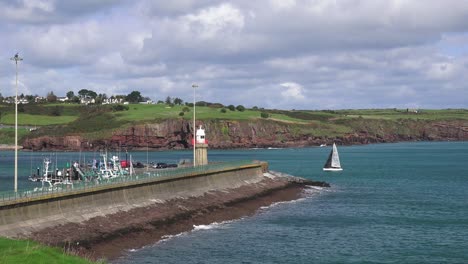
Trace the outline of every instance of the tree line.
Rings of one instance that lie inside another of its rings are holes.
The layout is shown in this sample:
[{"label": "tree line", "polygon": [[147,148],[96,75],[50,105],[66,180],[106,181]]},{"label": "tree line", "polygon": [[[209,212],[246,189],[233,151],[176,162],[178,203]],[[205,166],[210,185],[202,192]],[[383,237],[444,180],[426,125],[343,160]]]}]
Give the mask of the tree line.
[{"label": "tree line", "polygon": [[[109,97],[104,93],[97,93],[94,91],[86,89],[80,89],[76,95],[73,91],[68,91],[66,94],[67,101],[73,103],[80,103],[83,98],[93,99],[94,104],[101,104],[108,99],[117,99],[118,102],[122,102],[137,103],[151,101],[149,97],[143,97],[139,91],[133,91],[126,95],[113,95]],[[237,111],[242,112],[247,109],[242,105],[235,106],[231,104],[226,106],[220,103],[215,103],[203,101],[198,101],[194,104],[197,106],[204,106],[214,108],[219,108],[221,113],[225,113],[228,111]],[[165,104],[170,106],[179,105],[186,105],[178,115],[183,116],[185,112],[189,112],[191,107],[193,107],[193,103],[187,102],[180,98],[167,96],[164,101],[160,100],[156,102],[159,104]],[[51,90],[43,100],[38,102],[39,103],[45,102],[52,103],[57,102],[59,98]],[[41,98],[38,96],[20,94],[19,99],[24,99],[31,103],[36,102],[36,98]],[[265,112],[261,112],[261,118],[267,118],[271,115]],[[0,99],[2,103],[4,100],[0,92]],[[254,106],[252,110],[258,110],[258,107]],[[263,111],[263,108],[259,109]]]}]

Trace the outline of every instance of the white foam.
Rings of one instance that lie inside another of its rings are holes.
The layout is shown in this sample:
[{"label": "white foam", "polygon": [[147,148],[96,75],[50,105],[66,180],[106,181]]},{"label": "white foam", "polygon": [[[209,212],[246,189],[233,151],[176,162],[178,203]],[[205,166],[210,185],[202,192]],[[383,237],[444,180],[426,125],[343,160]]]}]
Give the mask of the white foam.
[{"label": "white foam", "polygon": [[219,224],[215,222],[216,223],[214,223],[207,225],[193,225],[193,231],[203,230],[207,230],[211,229],[216,228]]},{"label": "white foam", "polygon": [[299,202],[300,202],[306,199],[307,198],[299,198],[297,199],[288,201],[284,201],[276,202],[270,205],[266,206],[263,206],[259,208],[262,210],[266,210],[280,205],[287,204],[293,204]]},{"label": "white foam", "polygon": [[326,188],[324,187],[316,186],[312,186],[308,185],[310,186],[306,186],[306,190],[314,189],[315,190],[323,190]]},{"label": "white foam", "polygon": [[172,235],[165,235],[160,238],[162,239],[157,242],[158,243],[159,243],[167,241],[177,237],[179,237],[187,234],[187,232],[183,232],[178,234]]},{"label": "white foam", "polygon": [[210,224],[206,225],[193,225],[193,230],[191,231],[208,230],[216,228],[220,228],[224,226],[227,226],[225,225],[232,222],[235,220],[231,220],[229,221],[223,221],[219,223],[218,222],[214,222]]}]

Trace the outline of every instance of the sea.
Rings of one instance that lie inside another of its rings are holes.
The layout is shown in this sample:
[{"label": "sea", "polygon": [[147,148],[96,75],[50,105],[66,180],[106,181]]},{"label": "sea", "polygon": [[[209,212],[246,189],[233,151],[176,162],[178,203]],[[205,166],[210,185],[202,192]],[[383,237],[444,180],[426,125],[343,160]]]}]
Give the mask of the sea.
[{"label": "sea", "polygon": [[[325,181],[331,184],[330,188],[311,187],[305,190],[303,198],[294,201],[277,203],[260,209],[255,215],[229,221],[207,225],[195,226],[192,231],[172,236],[154,244],[126,251],[122,257],[111,262],[116,264],[139,263],[358,263],[468,263],[468,142],[413,142],[409,143],[376,144],[355,146],[338,146],[343,172],[323,172],[322,168],[332,147],[229,150],[209,150],[209,161],[254,160],[268,161],[271,170],[277,171],[314,180]],[[27,175],[39,165],[43,157],[55,158],[57,163],[85,159],[99,158],[99,153],[70,153],[20,152],[19,188],[28,188],[37,183],[27,183]],[[130,153],[120,152],[121,157],[131,155],[133,160],[161,162],[175,162],[193,157],[191,151],[141,152]],[[2,190],[11,190],[13,186],[13,151],[2,151],[0,155],[0,182]]]}]

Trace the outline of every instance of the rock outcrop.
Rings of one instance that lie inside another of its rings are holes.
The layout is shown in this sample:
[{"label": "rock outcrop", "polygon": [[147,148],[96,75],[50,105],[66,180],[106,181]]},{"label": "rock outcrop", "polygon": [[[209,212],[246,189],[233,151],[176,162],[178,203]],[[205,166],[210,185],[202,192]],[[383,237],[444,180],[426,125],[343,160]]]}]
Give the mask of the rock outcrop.
[{"label": "rock outcrop", "polygon": [[[216,149],[237,148],[296,147],[314,146],[325,143],[329,144],[334,141],[344,145],[424,140],[429,141],[442,140],[468,140],[468,121],[420,121],[414,120],[392,121],[379,121],[369,122],[364,120],[347,125],[354,131],[335,136],[326,136],[314,135],[312,131],[317,128],[317,124],[293,124],[268,120],[236,121],[228,120],[197,121],[197,125],[203,125],[206,130],[210,148]],[[192,134],[192,122],[185,120],[174,119],[153,123],[135,125],[113,131],[112,137],[104,139],[88,139],[81,135],[53,136],[44,136],[26,139],[23,143],[23,149],[40,150],[63,150],[67,151],[126,148],[135,150],[148,148],[154,150],[181,149],[191,148]]]}]

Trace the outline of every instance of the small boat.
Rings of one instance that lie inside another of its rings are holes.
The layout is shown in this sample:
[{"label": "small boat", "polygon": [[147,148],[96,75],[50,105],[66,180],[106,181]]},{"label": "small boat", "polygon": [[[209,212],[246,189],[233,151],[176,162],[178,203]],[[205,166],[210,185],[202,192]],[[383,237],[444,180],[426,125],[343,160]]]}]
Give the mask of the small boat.
[{"label": "small boat", "polygon": [[320,147],[326,147],[328,145],[324,144],[321,144]]},{"label": "small boat", "polygon": [[332,151],[331,151],[327,160],[323,168],[324,171],[341,171],[343,170],[341,167],[338,152],[337,148],[335,143],[333,143]]},{"label": "small boat", "polygon": [[52,162],[48,158],[44,158],[43,162],[42,175],[39,166],[37,169],[37,173],[29,177],[29,180],[35,182],[42,182],[42,188],[35,188],[36,191],[47,189],[48,190],[52,190],[56,189],[60,186],[73,185],[73,183],[70,178],[68,172],[65,170],[62,171],[58,169],[52,169]]}]

